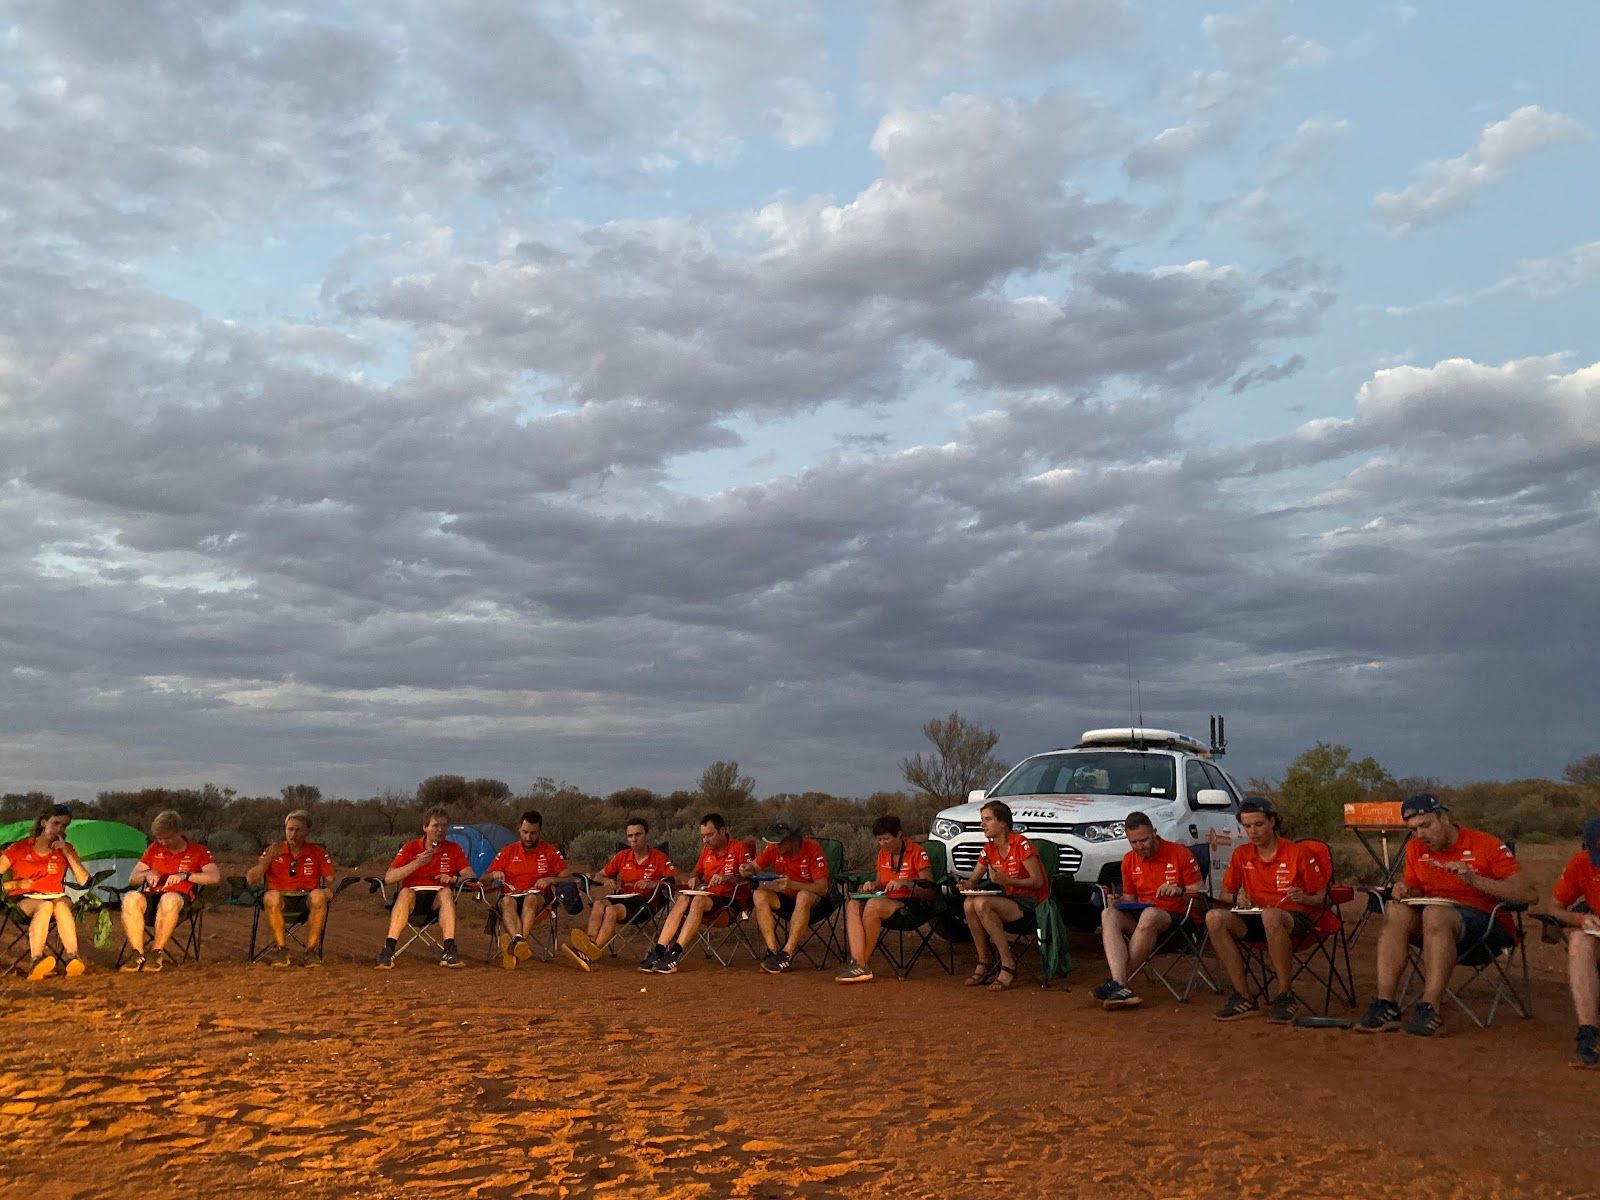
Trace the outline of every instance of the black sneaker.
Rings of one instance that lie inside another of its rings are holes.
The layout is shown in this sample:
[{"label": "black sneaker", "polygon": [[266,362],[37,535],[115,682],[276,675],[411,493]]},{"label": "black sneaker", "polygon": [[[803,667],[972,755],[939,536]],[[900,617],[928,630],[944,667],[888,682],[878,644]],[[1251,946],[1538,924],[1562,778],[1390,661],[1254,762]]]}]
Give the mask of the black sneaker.
[{"label": "black sneaker", "polygon": [[1600,1027],[1592,1025],[1583,1025],[1578,1028],[1576,1038],[1576,1047],[1572,1065],[1584,1068],[1600,1067]]},{"label": "black sneaker", "polygon": [[1114,990],[1102,1000],[1103,1009],[1109,1010],[1130,1009],[1142,1005],[1142,998],[1130,988],[1122,984],[1116,984]]},{"label": "black sneaker", "polygon": [[1267,1019],[1269,1023],[1282,1024],[1291,1024],[1297,1014],[1299,1005],[1295,997],[1290,993],[1283,993],[1270,1001]]},{"label": "black sneaker", "polygon": [[1397,1031],[1402,1025],[1402,1011],[1396,1003],[1381,999],[1374,999],[1363,1017],[1353,1026],[1357,1032],[1368,1033],[1384,1033]]},{"label": "black sneaker", "polygon": [[874,979],[872,972],[866,967],[860,964],[851,962],[841,974],[835,977],[835,982],[843,984],[853,984],[870,982]]},{"label": "black sneaker", "polygon": [[270,966],[277,968],[285,968],[292,967],[294,963],[292,952],[286,947],[278,947],[274,952],[271,959]]},{"label": "black sneaker", "polygon": [[447,945],[443,950],[438,964],[444,968],[463,968],[464,964],[456,948],[452,945]]},{"label": "black sneaker", "polygon": [[151,950],[145,956],[141,970],[146,973],[158,973],[163,970],[165,963],[165,951]]},{"label": "black sneaker", "polygon": [[658,944],[653,944],[645,957],[641,962],[638,969],[642,972],[652,973],[664,955],[665,948]]},{"label": "black sneaker", "polygon": [[1122,987],[1114,978],[1108,978],[1092,989],[1091,995],[1095,1001],[1103,1003],[1109,999]]},{"label": "black sneaker", "polygon": [[1221,1021],[1230,1021],[1247,1018],[1259,1015],[1260,1010],[1259,1003],[1253,999],[1248,999],[1233,990],[1224,1006],[1214,1014],[1214,1019]]},{"label": "black sneaker", "polygon": [[663,974],[676,973],[679,969],[679,963],[682,953],[682,948],[674,945],[665,949],[658,959],[653,969],[654,973]]},{"label": "black sneaker", "polygon": [[1404,1032],[1412,1036],[1425,1037],[1433,1037],[1441,1034],[1443,1025],[1442,1017],[1433,1005],[1420,1001],[1414,1005],[1411,1018],[1404,1027]]},{"label": "black sneaker", "polygon": [[145,962],[145,954],[135,954],[124,963],[119,969],[121,973],[138,973],[143,969]]},{"label": "black sneaker", "polygon": [[780,964],[780,954],[776,951],[770,951],[763,959],[760,965],[765,972],[775,974],[780,973],[783,968]]},{"label": "black sneaker", "polygon": [[394,965],[395,949],[386,945],[379,952],[375,965],[375,969],[392,969]]},{"label": "black sneaker", "polygon": [[788,971],[792,965],[792,955],[787,952],[780,952],[777,957],[777,969],[780,973]]}]

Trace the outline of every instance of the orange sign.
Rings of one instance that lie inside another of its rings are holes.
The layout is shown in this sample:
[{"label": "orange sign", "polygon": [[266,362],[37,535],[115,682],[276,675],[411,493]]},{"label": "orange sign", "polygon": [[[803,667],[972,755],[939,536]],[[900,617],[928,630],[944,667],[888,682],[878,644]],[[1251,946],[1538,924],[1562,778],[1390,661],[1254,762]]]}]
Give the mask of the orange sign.
[{"label": "orange sign", "polygon": [[1344,805],[1344,825],[1348,828],[1405,828],[1406,824],[1401,815],[1402,802],[1370,802],[1348,803]]}]

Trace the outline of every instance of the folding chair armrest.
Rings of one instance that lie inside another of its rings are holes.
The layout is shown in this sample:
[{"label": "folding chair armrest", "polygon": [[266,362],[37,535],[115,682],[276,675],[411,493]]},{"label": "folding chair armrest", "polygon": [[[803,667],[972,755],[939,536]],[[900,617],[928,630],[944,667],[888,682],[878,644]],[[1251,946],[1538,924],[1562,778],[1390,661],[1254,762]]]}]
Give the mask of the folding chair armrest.
[{"label": "folding chair armrest", "polygon": [[1541,942],[1548,944],[1561,944],[1568,928],[1553,915],[1545,913],[1529,912],[1528,915],[1539,923],[1540,928]]},{"label": "folding chair armrest", "polygon": [[348,888],[354,885],[366,881],[360,876],[349,876],[342,880],[338,881],[333,890],[333,894],[335,898]]},{"label": "folding chair armrest", "polygon": [[265,881],[255,884],[250,884],[245,876],[228,876],[225,881],[230,889],[229,893],[224,902],[231,905],[242,906],[259,904],[266,893]]}]

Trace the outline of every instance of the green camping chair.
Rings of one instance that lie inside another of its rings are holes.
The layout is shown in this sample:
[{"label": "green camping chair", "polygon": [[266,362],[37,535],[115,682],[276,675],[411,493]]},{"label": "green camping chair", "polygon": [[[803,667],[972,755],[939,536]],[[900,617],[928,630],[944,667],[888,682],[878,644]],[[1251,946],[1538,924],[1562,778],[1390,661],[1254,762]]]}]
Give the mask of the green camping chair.
[{"label": "green camping chair", "polygon": [[[20,969],[29,958],[28,933],[32,918],[23,910],[18,902],[21,897],[13,897],[0,892],[0,936],[5,936],[4,944],[0,948],[0,975],[9,974]],[[86,913],[103,907],[95,890],[114,873],[110,868],[90,874],[88,882],[81,888],[71,885],[79,894],[71,900],[75,918],[80,918]],[[56,926],[52,923],[46,940],[46,951],[59,959],[65,954]],[[94,944],[103,945],[103,941],[97,938]]]},{"label": "green camping chair", "polygon": [[1041,970],[1041,988],[1048,988],[1052,978],[1065,975],[1071,968],[1071,955],[1066,943],[1065,928],[1054,892],[1056,880],[1059,876],[1059,847],[1053,842],[1038,840],[1032,842],[1039,855],[1045,878],[1051,884],[1051,895],[1037,903],[1031,919],[1025,916],[1004,926],[1007,932],[1014,934],[1013,949],[1020,970],[1025,955],[1030,948],[1038,952]]},{"label": "green camping chair", "polygon": [[[848,892],[847,876],[844,870],[844,844],[836,838],[814,838],[823,849],[829,873],[830,887],[811,909],[809,932],[796,951],[817,969],[825,968],[832,957],[845,962],[848,958],[842,926],[843,908]],[[786,941],[791,917],[780,912],[776,917],[777,939],[781,945]]]},{"label": "green camping chair", "polygon": [[[267,890],[265,881],[251,885],[244,876],[231,876],[226,879],[230,892],[224,903],[235,906],[248,906],[252,908],[251,934],[248,950],[248,961],[254,964],[274,948],[270,935],[262,937],[262,927],[265,917],[264,897]],[[306,892],[284,892],[283,897],[283,914],[286,936],[306,952],[305,936],[310,914]],[[364,880],[359,876],[351,876],[336,882],[332,892],[335,899],[347,888]],[[322,959],[326,943],[327,929],[325,924],[322,941],[318,947],[318,959]]]}]

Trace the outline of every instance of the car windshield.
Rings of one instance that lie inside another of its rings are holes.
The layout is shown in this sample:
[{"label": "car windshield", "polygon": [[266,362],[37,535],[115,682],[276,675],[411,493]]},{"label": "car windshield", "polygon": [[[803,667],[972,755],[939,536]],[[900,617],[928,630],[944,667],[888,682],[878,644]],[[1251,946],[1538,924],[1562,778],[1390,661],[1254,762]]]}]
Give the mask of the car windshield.
[{"label": "car windshield", "polygon": [[1093,795],[1170,799],[1175,797],[1175,760],[1171,755],[1139,752],[1072,751],[1036,756],[1026,760],[1008,773],[988,795],[996,798],[1012,796],[1062,794]]}]

